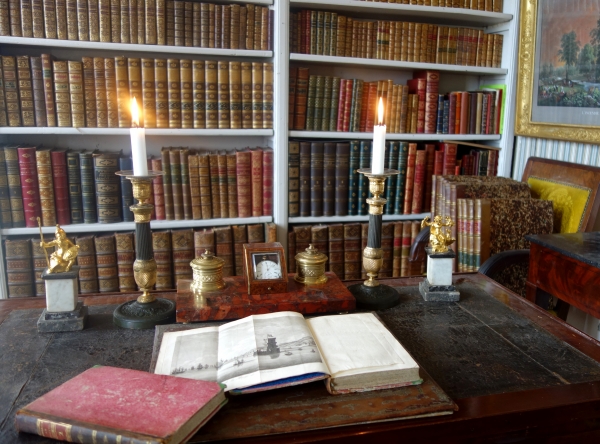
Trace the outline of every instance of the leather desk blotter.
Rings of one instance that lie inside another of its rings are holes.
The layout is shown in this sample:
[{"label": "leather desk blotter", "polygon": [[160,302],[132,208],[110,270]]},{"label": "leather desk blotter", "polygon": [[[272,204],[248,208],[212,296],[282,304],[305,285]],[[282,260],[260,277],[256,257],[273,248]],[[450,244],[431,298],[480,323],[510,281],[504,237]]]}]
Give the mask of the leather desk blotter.
[{"label": "leather desk blotter", "polygon": [[189,289],[192,280],[179,280],[176,302],[176,322],[181,323],[239,319],[250,315],[286,311],[294,311],[302,314],[355,311],[355,299],[338,277],[333,272],[325,272],[329,280],[324,284],[307,286],[297,283],[294,279],[295,273],[288,274],[288,292],[280,294],[248,295],[244,276],[224,277],[226,287],[221,290],[203,293],[202,296],[195,296]]}]

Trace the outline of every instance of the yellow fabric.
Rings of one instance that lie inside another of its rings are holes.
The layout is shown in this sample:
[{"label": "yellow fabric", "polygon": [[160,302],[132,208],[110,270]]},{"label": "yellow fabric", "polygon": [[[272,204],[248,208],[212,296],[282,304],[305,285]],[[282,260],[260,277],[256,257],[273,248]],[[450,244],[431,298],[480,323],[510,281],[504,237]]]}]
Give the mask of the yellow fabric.
[{"label": "yellow fabric", "polygon": [[547,200],[553,201],[554,219],[554,232],[567,233],[574,233],[582,230],[583,219],[591,194],[591,189],[567,183],[560,182],[548,179],[532,176],[528,178],[528,183],[532,191],[532,197]]}]

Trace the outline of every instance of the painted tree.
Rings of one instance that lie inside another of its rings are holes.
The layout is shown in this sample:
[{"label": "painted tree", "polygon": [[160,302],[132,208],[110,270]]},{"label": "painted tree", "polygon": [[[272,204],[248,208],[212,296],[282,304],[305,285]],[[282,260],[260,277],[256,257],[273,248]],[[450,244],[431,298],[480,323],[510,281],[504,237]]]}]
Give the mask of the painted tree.
[{"label": "painted tree", "polygon": [[591,30],[590,35],[591,39],[591,43],[593,47],[595,56],[595,79],[597,82],[600,77],[600,19],[599,17],[596,27]]},{"label": "painted tree", "polygon": [[595,73],[595,61],[596,59],[593,46],[589,43],[585,44],[579,54],[578,67],[580,72],[589,80],[593,80]]},{"label": "painted tree", "polygon": [[577,39],[575,31],[571,31],[570,33],[565,33],[561,38],[561,48],[558,53],[560,60],[565,62],[566,70],[566,80],[568,80],[569,71],[569,67],[576,64],[580,48],[580,43]]}]

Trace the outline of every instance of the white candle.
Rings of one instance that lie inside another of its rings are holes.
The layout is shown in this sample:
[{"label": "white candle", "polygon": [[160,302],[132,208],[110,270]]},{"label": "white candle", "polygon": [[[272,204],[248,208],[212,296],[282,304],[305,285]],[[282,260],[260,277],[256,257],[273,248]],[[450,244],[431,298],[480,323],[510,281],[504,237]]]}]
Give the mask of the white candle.
[{"label": "white candle", "polygon": [[134,176],[147,176],[148,174],[145,138],[145,128],[139,128],[139,112],[137,103],[135,97],[133,97],[131,102],[132,124],[130,131],[132,151],[132,159]]},{"label": "white candle", "polygon": [[383,123],[383,102],[381,97],[380,99],[378,109],[379,124],[374,127],[374,133],[372,153],[372,174],[383,174],[384,168],[385,145],[386,127]]}]

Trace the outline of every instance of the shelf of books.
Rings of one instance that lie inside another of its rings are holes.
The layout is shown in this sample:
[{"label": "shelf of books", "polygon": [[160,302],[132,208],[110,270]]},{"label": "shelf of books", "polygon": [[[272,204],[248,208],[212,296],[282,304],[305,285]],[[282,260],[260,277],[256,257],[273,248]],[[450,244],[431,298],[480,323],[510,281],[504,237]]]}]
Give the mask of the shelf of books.
[{"label": "shelf of books", "polygon": [[[293,130],[289,132],[290,138],[325,139],[348,139],[373,140],[373,133],[369,132],[347,132],[325,131],[301,131]],[[386,133],[386,140],[421,141],[439,141],[443,134],[421,134],[399,133]],[[500,140],[501,136],[497,134],[478,135],[472,134],[452,134],[452,139],[459,141],[469,141]]]},{"label": "shelf of books", "polygon": [[[130,128],[114,128],[64,127],[0,127],[0,135],[20,134],[37,135],[79,135],[110,136],[130,136]],[[273,136],[273,129],[193,129],[171,128],[145,128],[145,136],[221,136],[225,137],[229,136],[238,137],[263,136]]]},{"label": "shelf of books", "polygon": [[[290,217],[288,220],[290,224],[307,223],[311,224],[326,223],[338,223],[361,222],[368,222],[370,216],[366,215],[355,215],[351,216],[334,216],[302,217]],[[383,214],[383,221],[420,220],[431,214],[429,213],[422,213],[418,214],[394,215]]]}]

